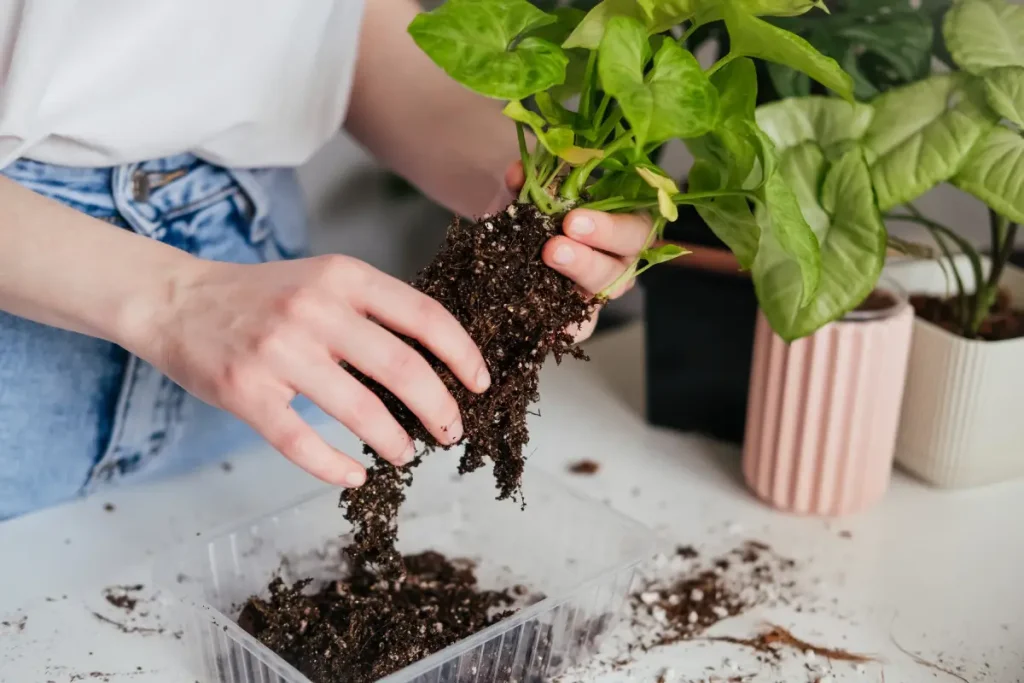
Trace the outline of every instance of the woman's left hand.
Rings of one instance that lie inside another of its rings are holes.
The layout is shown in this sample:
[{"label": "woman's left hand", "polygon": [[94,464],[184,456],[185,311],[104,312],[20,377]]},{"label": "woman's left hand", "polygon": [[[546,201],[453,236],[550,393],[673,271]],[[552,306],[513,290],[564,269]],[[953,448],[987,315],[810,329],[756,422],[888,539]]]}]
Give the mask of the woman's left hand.
[{"label": "woman's left hand", "polygon": [[[644,214],[613,214],[576,208],[567,214],[563,223],[563,234],[550,239],[543,249],[542,258],[547,265],[576,282],[580,289],[591,296],[600,292],[615,281],[634,261],[644,247],[651,229],[651,218]],[[516,161],[507,171],[505,181],[511,191],[518,191],[524,181],[521,163]],[[577,343],[590,337],[596,324],[599,310],[574,333]],[[635,280],[631,277],[609,293],[609,299],[616,299],[633,287]]]}]

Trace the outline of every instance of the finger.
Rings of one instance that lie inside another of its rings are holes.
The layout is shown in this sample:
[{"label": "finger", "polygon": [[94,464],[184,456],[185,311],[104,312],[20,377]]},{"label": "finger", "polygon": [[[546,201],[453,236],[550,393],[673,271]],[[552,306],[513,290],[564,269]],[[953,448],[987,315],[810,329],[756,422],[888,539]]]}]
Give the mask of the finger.
[{"label": "finger", "polygon": [[441,304],[400,281],[375,270],[367,285],[359,289],[357,304],[360,313],[371,316],[389,329],[417,340],[446,365],[467,388],[478,393],[486,390],[490,384],[490,377],[484,360],[479,349],[461,325]]},{"label": "finger", "polygon": [[295,411],[289,404],[291,398],[284,396],[274,396],[269,392],[263,392],[257,400],[250,404],[246,421],[276,449],[291,461],[315,477],[333,485],[356,487],[362,485],[366,478],[365,470],[359,463],[326,443]]},{"label": "finger", "polygon": [[525,175],[521,161],[516,161],[506,170],[505,179],[506,185],[510,190],[517,191],[522,188],[525,181]]},{"label": "finger", "polygon": [[[598,293],[611,284],[624,272],[627,266],[624,261],[576,242],[568,237],[558,236],[547,241],[541,254],[546,264],[574,281],[585,291],[592,294]],[[609,298],[617,298],[630,283],[624,283],[613,292],[609,293]]]},{"label": "finger", "polygon": [[650,217],[643,214],[613,214],[582,209],[570,211],[563,223],[565,234],[579,242],[614,255],[633,257],[643,249],[649,236],[652,226]]},{"label": "finger", "polygon": [[307,357],[296,363],[291,369],[295,389],[307,397],[323,410],[343,424],[384,459],[397,466],[408,464],[415,457],[415,447],[412,440],[375,394],[342,369],[325,353],[322,362],[309,362]]},{"label": "finger", "polygon": [[387,330],[372,322],[355,314],[348,314],[344,320],[344,331],[335,343],[337,355],[388,389],[414,413],[430,433],[442,444],[454,444],[462,438],[463,430],[459,407],[441,380],[423,357]]}]

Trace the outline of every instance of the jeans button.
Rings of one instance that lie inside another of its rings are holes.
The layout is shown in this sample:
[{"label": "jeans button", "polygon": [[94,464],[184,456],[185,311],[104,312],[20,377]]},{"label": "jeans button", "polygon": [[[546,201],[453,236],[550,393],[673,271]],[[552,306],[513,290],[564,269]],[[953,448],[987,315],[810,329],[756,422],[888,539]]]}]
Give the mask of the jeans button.
[{"label": "jeans button", "polygon": [[144,202],[148,201],[150,194],[150,184],[148,174],[140,169],[135,171],[132,176],[132,192],[134,200],[140,202]]}]

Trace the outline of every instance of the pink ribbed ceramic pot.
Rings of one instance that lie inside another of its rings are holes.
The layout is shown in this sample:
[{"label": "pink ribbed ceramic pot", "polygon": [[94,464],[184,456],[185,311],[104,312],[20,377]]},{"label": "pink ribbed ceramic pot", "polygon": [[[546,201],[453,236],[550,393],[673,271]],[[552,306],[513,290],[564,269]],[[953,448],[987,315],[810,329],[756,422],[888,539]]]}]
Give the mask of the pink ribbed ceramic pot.
[{"label": "pink ribbed ceramic pot", "polygon": [[887,489],[891,473],[913,324],[913,311],[902,294],[886,289],[893,297],[893,304],[880,310],[858,311],[804,339],[788,344],[772,331],[763,315],[758,313],[743,455],[743,474],[750,488],[766,503],[785,511],[812,515],[835,516],[861,511],[879,499]]}]

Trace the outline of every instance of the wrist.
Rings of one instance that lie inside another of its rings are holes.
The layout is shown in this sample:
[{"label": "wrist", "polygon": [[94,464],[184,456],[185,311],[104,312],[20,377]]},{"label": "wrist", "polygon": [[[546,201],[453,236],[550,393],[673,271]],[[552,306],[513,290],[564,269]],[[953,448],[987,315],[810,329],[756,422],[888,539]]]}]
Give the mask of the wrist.
[{"label": "wrist", "polygon": [[150,362],[162,356],[161,345],[166,336],[164,332],[184,299],[210,263],[182,251],[169,247],[152,262],[145,265],[145,275],[132,283],[132,287],[119,298],[110,317],[110,340],[137,356]]}]

